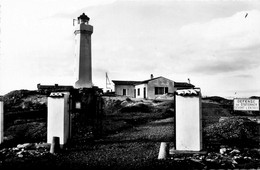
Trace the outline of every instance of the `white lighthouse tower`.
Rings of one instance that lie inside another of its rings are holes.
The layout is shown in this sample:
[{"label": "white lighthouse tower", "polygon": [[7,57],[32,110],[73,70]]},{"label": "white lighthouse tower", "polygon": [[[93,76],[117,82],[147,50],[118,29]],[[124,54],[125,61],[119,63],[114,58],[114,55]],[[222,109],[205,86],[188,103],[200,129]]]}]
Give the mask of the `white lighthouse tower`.
[{"label": "white lighthouse tower", "polygon": [[75,88],[90,88],[93,86],[92,81],[92,74],[91,53],[91,35],[93,32],[93,26],[92,26],[88,24],[89,20],[89,17],[84,13],[81,15],[76,19],[74,19],[74,24],[73,24],[75,28],[74,35],[75,33],[75,55],[76,59],[75,72],[76,80],[75,84]]}]

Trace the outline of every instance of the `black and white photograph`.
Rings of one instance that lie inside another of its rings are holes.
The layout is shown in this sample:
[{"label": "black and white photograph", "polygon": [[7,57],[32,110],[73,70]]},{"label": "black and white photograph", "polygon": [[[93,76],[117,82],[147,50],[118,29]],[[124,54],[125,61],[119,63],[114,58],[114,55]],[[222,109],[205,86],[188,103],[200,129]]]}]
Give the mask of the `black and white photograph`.
[{"label": "black and white photograph", "polygon": [[0,169],[89,169],[137,170],[180,169],[260,169],[260,112],[259,108],[260,92],[260,1],[256,0],[0,0]]}]

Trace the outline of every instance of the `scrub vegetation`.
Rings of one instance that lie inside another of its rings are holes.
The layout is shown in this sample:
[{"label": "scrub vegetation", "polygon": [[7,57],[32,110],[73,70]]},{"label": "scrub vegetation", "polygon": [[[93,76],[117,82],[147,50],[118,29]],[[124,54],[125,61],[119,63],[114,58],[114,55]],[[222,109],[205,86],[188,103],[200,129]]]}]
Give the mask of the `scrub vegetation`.
[{"label": "scrub vegetation", "polygon": [[[103,99],[102,133],[98,137],[93,133],[94,127],[91,119],[87,116],[81,113],[73,113],[72,130],[72,137],[67,146],[58,153],[53,154],[49,153],[49,146],[45,143],[47,139],[47,96],[34,91],[24,90],[15,90],[3,96],[5,113],[4,116],[4,141],[0,146],[0,169],[17,168],[37,168],[88,169],[168,169],[178,168],[180,169],[235,168],[260,168],[260,164],[259,135],[258,126],[255,120],[260,116],[259,112],[234,112],[232,100],[225,99],[218,96],[202,98],[202,107],[203,143],[205,153],[201,155],[199,154],[185,155],[170,155],[166,160],[157,160],[160,142],[169,142],[170,148],[174,148],[174,100],[152,100],[138,99],[116,96],[104,96]],[[224,152],[219,153],[222,148]]]}]

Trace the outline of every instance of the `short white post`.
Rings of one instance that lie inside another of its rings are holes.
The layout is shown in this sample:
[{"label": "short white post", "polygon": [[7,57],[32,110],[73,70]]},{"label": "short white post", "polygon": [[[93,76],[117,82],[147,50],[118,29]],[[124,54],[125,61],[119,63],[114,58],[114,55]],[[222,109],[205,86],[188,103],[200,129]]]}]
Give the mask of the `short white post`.
[{"label": "short white post", "polygon": [[50,153],[53,153],[51,154],[59,152],[60,148],[60,142],[59,137],[54,136],[52,140],[52,141],[50,149]]},{"label": "short white post", "polygon": [[201,93],[200,89],[188,89],[184,90],[178,90],[176,91],[175,100],[175,111],[176,115],[175,116],[176,132],[175,137],[176,135],[176,150],[191,151],[201,151],[202,149],[202,119],[201,98]]},{"label": "short white post", "polygon": [[48,109],[47,126],[47,143],[51,144],[53,141],[53,137],[59,137],[59,140],[61,148],[62,148],[64,144],[66,144],[68,139],[70,135],[70,121],[69,104],[70,106],[69,99],[69,92],[63,92],[61,93],[51,93],[48,99],[47,107],[48,105],[47,111]]},{"label": "short white post", "polygon": [[1,98],[0,101],[0,145],[3,141],[4,135],[4,104]]},{"label": "short white post", "polygon": [[169,143],[165,142],[161,142],[159,152],[158,159],[167,159],[169,155]]}]

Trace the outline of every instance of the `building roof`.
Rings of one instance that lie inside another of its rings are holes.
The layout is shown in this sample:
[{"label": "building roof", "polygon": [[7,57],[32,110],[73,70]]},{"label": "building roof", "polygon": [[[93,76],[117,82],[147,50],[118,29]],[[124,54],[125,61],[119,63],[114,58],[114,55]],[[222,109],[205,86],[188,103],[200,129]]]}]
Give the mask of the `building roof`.
[{"label": "building roof", "polygon": [[158,77],[157,77],[145,80],[140,82],[139,84],[144,84],[149,82],[150,81],[160,78],[165,78],[161,76],[160,76]]},{"label": "building roof", "polygon": [[[142,81],[126,81],[116,80],[112,80],[112,82],[116,85],[135,85],[144,84],[148,83],[148,82],[159,78],[163,78],[167,79],[167,78],[160,76],[158,77],[154,77],[156,78],[149,79]],[[192,84],[184,82],[174,82],[174,86],[177,88],[193,88],[196,87]]]},{"label": "building roof", "polygon": [[116,80],[112,80],[112,82],[116,85],[133,85],[138,84],[143,81],[126,81]]},{"label": "building roof", "polygon": [[78,19],[79,20],[80,19],[87,20],[87,22],[90,18],[86,15],[84,14],[86,13],[81,13],[83,14],[79,16]]},{"label": "building roof", "polygon": [[191,84],[184,82],[175,82],[174,86],[177,87],[192,87],[190,88],[196,87],[192,84]]},{"label": "building roof", "polygon": [[[184,82],[174,82],[174,86],[178,88],[178,87],[182,87],[183,89],[183,87],[188,88],[194,88],[195,86],[191,84]],[[159,78],[163,78],[168,79],[167,78],[161,76],[154,78],[142,81],[139,83],[137,84],[143,84],[148,83],[148,82]],[[170,80],[171,81],[173,80],[167,79]]]},{"label": "building roof", "polygon": [[126,81],[116,80],[112,80],[113,83],[117,85],[135,85],[148,83],[150,81],[160,78],[165,78],[161,76],[160,77],[156,77],[156,78],[149,79],[142,81]]},{"label": "building roof", "polygon": [[56,92],[61,91],[70,91],[74,89],[73,86],[60,85],[56,84],[52,85],[45,85],[37,84],[38,91],[44,93],[48,93],[56,91]]}]

